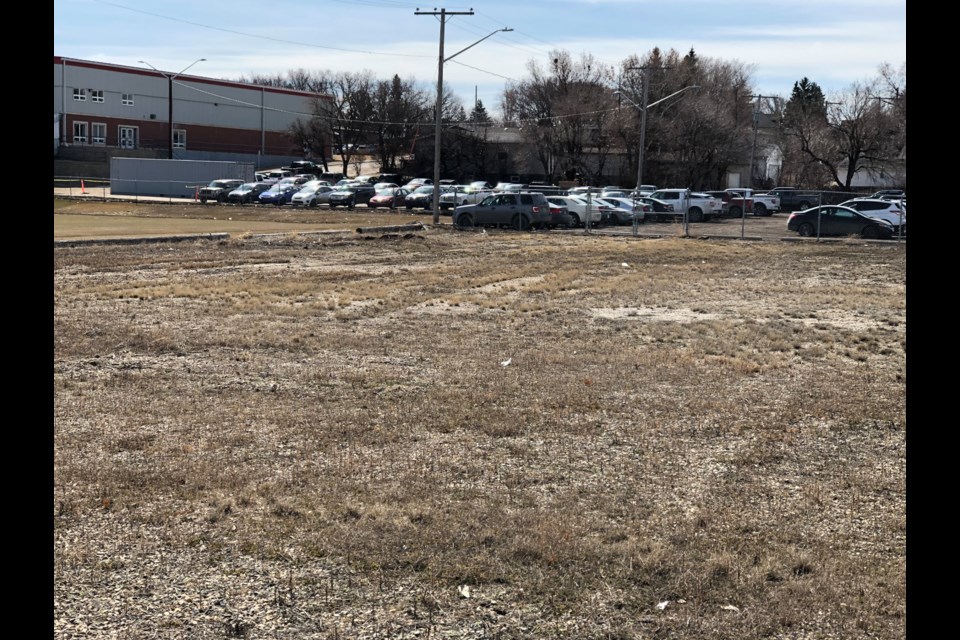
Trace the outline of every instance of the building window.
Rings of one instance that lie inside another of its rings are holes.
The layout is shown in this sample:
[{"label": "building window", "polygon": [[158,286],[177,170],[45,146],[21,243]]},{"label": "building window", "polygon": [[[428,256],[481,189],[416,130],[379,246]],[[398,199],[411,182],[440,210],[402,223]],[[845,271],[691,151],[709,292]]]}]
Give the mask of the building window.
[{"label": "building window", "polygon": [[175,129],[173,132],[173,148],[184,149],[186,148],[186,130],[180,129]]},{"label": "building window", "polygon": [[106,124],[102,123],[93,123],[91,127],[92,144],[106,144]]},{"label": "building window", "polygon": [[86,89],[80,88],[73,88],[73,99],[76,101],[86,101]]},{"label": "building window", "polygon": [[88,122],[73,122],[73,142],[77,144],[86,144],[88,140],[87,136],[88,128]]},{"label": "building window", "polygon": [[104,94],[103,90],[96,90],[90,89],[91,98],[91,102],[100,103],[104,103]]},{"label": "building window", "polygon": [[124,106],[134,106],[134,94],[129,94],[123,93],[122,95],[121,104]]}]

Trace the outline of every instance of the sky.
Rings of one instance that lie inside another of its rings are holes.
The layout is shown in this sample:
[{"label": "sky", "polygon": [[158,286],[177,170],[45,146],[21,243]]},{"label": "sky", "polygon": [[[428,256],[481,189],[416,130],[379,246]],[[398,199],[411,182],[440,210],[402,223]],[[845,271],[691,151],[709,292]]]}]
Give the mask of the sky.
[{"label": "sky", "polygon": [[585,54],[615,67],[632,54],[642,57],[655,47],[685,54],[692,48],[699,57],[742,64],[749,70],[755,92],[789,98],[794,83],[805,77],[818,84],[827,96],[876,76],[883,62],[897,69],[906,62],[906,0],[477,0],[472,4],[441,2],[425,5],[403,0],[162,0],[54,0],[54,56],[147,68],[141,61],[172,74],[189,67],[188,75],[234,80],[257,75],[285,75],[289,70],[372,72],[377,79],[388,80],[397,74],[434,94],[437,80],[440,39],[440,16],[422,14],[444,10],[462,15],[447,15],[444,30],[444,82],[462,101],[468,112],[478,98],[491,115],[497,115],[502,93],[511,83],[528,79],[531,62],[548,69],[552,50],[567,51],[575,61]]}]

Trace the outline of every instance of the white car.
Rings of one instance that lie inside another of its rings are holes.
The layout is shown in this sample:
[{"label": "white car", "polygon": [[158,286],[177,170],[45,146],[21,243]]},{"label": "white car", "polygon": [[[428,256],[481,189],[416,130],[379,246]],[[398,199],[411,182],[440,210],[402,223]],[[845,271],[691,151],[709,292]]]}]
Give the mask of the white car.
[{"label": "white car", "polygon": [[546,197],[548,202],[562,207],[566,207],[572,222],[571,226],[580,226],[587,221],[589,211],[589,220],[591,224],[600,224],[613,208],[613,207],[592,197],[589,204],[585,198],[567,195],[551,195]]},{"label": "white car", "polygon": [[446,210],[468,204],[477,204],[494,191],[489,188],[483,188],[467,185],[459,185],[454,187],[451,191],[441,193],[439,200],[440,210]]},{"label": "white car", "polygon": [[334,191],[334,188],[327,184],[320,184],[318,180],[316,184],[309,183],[292,196],[290,204],[295,207],[300,206],[315,207],[323,203],[327,203],[330,193]]},{"label": "white car", "polygon": [[616,210],[610,213],[609,222],[616,225],[625,224],[632,224],[634,220],[641,221],[645,220],[645,213],[651,209],[650,205],[632,199],[627,197],[605,196],[600,200],[610,203]]},{"label": "white car", "polygon": [[867,216],[887,221],[894,227],[895,233],[899,233],[901,229],[905,232],[906,228],[906,210],[900,201],[891,201],[878,198],[856,198],[840,203],[840,205],[854,209]]}]

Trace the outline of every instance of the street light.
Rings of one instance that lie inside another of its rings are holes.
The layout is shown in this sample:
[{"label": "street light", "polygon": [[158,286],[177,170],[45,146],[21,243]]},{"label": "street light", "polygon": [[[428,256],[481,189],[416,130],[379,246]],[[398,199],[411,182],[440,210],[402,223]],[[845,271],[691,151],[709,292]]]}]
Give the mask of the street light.
[{"label": "street light", "polygon": [[[444,36],[445,16],[452,13],[443,9],[439,12],[440,18],[440,42],[438,72],[437,93],[435,111],[435,153],[433,187],[433,225],[439,224],[440,208],[439,204],[440,186],[440,166],[442,106],[443,64],[460,54],[499,32],[506,32],[513,31],[512,27],[498,29],[448,57],[444,58]],[[437,15],[437,12],[421,12],[417,10],[416,15]],[[470,12],[465,12],[466,15],[472,15],[472,8]]]},{"label": "street light", "polygon": [[151,64],[142,60],[137,62],[144,64],[156,71],[168,79],[168,158],[173,160],[173,150],[174,146],[173,133],[173,80],[180,75],[199,62],[207,60],[204,57],[196,60],[176,74],[168,74],[158,69]]},{"label": "street light", "polygon": [[647,104],[647,83],[644,77],[642,80],[642,98],[643,106],[639,105],[620,90],[615,91],[614,94],[623,98],[638,109],[641,114],[641,124],[640,139],[638,155],[638,167],[636,191],[640,192],[642,181],[643,159],[645,140],[646,114],[648,109],[673,97],[689,89],[699,89],[700,85],[690,85],[652,103]]}]

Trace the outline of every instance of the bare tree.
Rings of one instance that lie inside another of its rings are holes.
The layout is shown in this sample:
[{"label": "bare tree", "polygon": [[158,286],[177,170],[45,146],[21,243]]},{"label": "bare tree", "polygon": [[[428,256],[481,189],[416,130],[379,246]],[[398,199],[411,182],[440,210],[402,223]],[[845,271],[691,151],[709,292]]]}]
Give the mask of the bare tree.
[{"label": "bare tree", "polygon": [[[886,166],[898,150],[899,128],[897,124],[896,103],[891,110],[884,107],[882,92],[887,81],[882,73],[870,81],[852,83],[848,89],[836,95],[834,100],[824,100],[818,105],[818,96],[801,98],[808,102],[801,102],[796,89],[785,114],[785,131],[795,142],[800,152],[807,161],[819,167],[834,184],[849,190],[857,173],[861,169],[877,170]],[[905,112],[905,95],[902,106]]]},{"label": "bare tree", "polygon": [[400,160],[410,152],[414,136],[419,124],[427,121],[431,113],[426,92],[416,87],[415,82],[411,79],[404,81],[395,75],[390,81],[379,81],[375,87],[373,101],[373,114],[375,122],[371,123],[382,168],[394,170],[400,168]]}]

